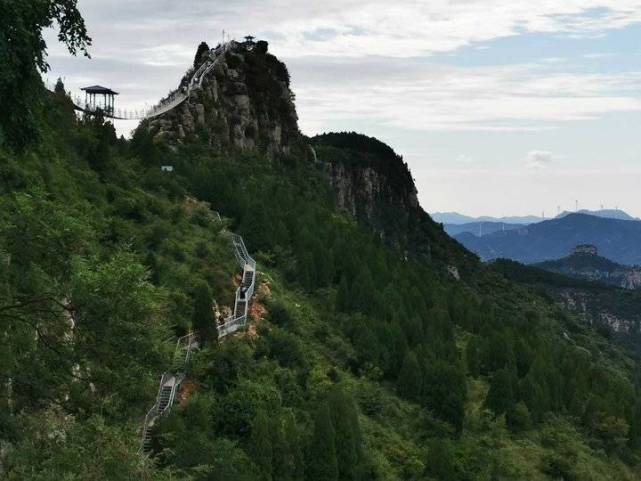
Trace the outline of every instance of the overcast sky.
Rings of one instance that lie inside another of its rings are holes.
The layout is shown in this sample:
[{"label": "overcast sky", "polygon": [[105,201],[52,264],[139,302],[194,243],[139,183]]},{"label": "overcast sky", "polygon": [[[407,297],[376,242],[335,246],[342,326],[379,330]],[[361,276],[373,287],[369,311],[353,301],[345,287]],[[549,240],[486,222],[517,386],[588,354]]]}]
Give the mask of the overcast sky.
[{"label": "overcast sky", "polygon": [[[435,0],[384,2],[361,0],[300,0],[78,0],[92,39],[91,60],[70,57],[49,34],[51,81],[61,75],[71,91],[90,84],[103,84],[120,92],[116,107],[139,108],[151,105],[173,88],[191,63],[198,43],[205,39],[212,47],[220,40],[223,28],[238,40],[250,33],[269,42],[270,51],[286,62],[290,71],[302,131],[308,135],[329,131],[353,130],[377,137],[392,146],[408,162],[417,183],[421,203],[427,211],[455,211],[475,215],[556,214],[557,208],[573,209],[577,199],[581,208],[620,207],[641,218],[641,0]],[[118,120],[116,127],[125,134],[135,126]]]}]

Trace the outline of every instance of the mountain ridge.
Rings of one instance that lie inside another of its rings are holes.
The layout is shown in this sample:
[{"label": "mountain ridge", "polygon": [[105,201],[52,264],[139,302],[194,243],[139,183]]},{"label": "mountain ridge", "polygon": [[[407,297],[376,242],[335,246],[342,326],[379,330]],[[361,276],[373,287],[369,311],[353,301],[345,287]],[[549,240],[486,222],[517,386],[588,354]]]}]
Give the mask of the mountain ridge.
[{"label": "mountain ridge", "polygon": [[559,259],[578,244],[589,244],[597,246],[602,255],[613,261],[627,265],[641,265],[641,252],[638,248],[641,238],[641,222],[602,218],[590,215],[574,213],[559,219],[554,219],[508,231],[495,233],[479,238],[467,232],[456,236],[457,240],[485,260],[505,257],[525,263],[531,263]]},{"label": "mountain ridge", "polygon": [[[337,134],[313,140],[300,137],[276,67],[254,44],[250,53],[230,57],[241,63],[212,76],[223,87],[209,109],[197,96],[156,124],[142,123],[131,141],[117,138],[112,125],[99,115],[76,118],[63,90],[40,99],[47,107],[39,120],[44,139],[21,154],[0,145],[0,302],[0,377],[10,389],[0,389],[0,477],[9,481],[61,479],[239,481],[315,481],[527,479],[635,479],[641,459],[641,407],[635,358],[573,314],[562,310],[536,290],[514,283],[485,265],[451,238],[415,202],[415,188],[408,169],[390,147],[364,135]],[[195,335],[199,344],[181,379],[174,406],[150,430],[147,456],[139,456],[140,426],[158,392],[158,376],[174,364],[174,338]],[[240,234],[256,263],[255,288],[246,329],[217,340],[218,325],[239,303],[245,275],[239,275],[228,231]],[[248,85],[254,77],[265,88],[252,97]],[[249,89],[235,100],[236,79]],[[274,128],[279,125],[293,134],[279,137]],[[255,134],[232,126],[258,126]],[[235,118],[249,97],[249,110]]]},{"label": "mountain ridge", "polygon": [[605,284],[628,289],[635,289],[641,286],[641,268],[624,266],[599,255],[596,246],[580,246],[576,248],[567,256],[557,260],[532,264],[534,266],[549,271],[591,281],[597,281]]}]

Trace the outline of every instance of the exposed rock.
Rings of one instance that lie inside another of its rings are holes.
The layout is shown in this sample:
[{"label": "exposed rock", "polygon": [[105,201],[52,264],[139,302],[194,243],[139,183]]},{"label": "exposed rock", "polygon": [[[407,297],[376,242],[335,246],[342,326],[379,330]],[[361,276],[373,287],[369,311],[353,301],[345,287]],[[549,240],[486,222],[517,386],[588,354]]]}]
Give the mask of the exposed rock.
[{"label": "exposed rock", "polygon": [[598,249],[596,246],[588,244],[584,244],[576,246],[573,250],[572,249],[571,255],[577,255],[575,254],[584,255],[588,255],[597,256],[598,254]]},{"label": "exposed rock", "polygon": [[448,272],[455,280],[460,281],[461,278],[457,267],[452,265],[451,265],[447,267]]},{"label": "exposed rock", "polygon": [[[248,48],[245,44],[232,43],[227,52],[204,79],[201,91],[192,91],[191,97],[179,107],[150,122],[147,126],[159,141],[176,139],[181,140],[204,130],[211,144],[221,148],[258,149],[269,155],[289,151],[292,142],[300,137],[292,92],[289,88],[289,77],[286,67],[271,54]],[[188,73],[180,85],[185,86],[190,77]],[[163,134],[157,137],[158,132],[170,132],[174,135]]]}]

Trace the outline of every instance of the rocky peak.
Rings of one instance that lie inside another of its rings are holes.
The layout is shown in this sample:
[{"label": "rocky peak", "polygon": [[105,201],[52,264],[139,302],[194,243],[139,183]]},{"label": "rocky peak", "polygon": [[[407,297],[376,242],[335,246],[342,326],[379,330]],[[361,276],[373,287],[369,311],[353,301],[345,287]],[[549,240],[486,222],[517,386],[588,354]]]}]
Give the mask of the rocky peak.
[{"label": "rocky peak", "polygon": [[[299,135],[293,94],[289,86],[289,75],[285,65],[268,52],[268,44],[264,41],[229,42],[212,70],[203,77],[202,88],[192,91],[189,98],[176,108],[149,122],[148,127],[157,141],[179,142],[195,137],[208,141],[213,146],[221,148],[257,149],[268,154],[287,152],[293,142]],[[185,89],[197,68],[205,61],[209,52],[205,43],[198,47],[193,69],[186,73],[179,88]]]},{"label": "rocky peak", "polygon": [[583,244],[577,246],[573,248],[570,254],[573,255],[581,255],[598,256],[598,249],[596,246],[589,244]]},{"label": "rocky peak", "polygon": [[411,216],[416,215],[420,209],[413,179],[407,166],[401,157],[385,144],[374,138],[352,132],[348,133],[328,133],[311,138],[319,159],[328,174],[330,182],[335,191],[338,206],[353,215],[375,225],[384,221],[385,211],[398,210],[395,215]]}]

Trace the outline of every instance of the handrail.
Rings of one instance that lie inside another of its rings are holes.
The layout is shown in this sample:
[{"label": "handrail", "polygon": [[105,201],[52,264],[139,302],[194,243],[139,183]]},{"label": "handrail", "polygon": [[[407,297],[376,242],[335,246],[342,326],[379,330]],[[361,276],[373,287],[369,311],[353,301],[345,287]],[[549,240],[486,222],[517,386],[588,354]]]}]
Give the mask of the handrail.
[{"label": "handrail", "polygon": [[[204,79],[217,64],[227,51],[231,47],[238,43],[232,40],[228,42],[224,42],[215,48],[211,49],[207,58],[192,75],[186,88],[175,91],[166,99],[148,109],[134,110],[130,111],[126,110],[106,110],[97,106],[92,107],[83,103],[81,99],[77,96],[72,100],[76,109],[86,113],[95,114],[100,110],[105,117],[120,120],[141,120],[155,118],[175,108],[189,98],[194,90],[202,89],[202,84]],[[51,89],[47,83],[47,89]]]},{"label": "handrail", "polygon": [[[173,358],[172,369],[162,374],[155,403],[144,418],[141,433],[141,442],[139,452],[144,454],[149,431],[160,417],[169,413],[177,395],[178,389],[185,377],[185,367],[190,360],[193,350],[198,347],[198,339],[196,333],[191,332],[177,339]],[[235,256],[242,269],[242,278],[241,283],[236,290],[233,313],[224,320],[223,324],[217,326],[218,335],[220,339],[246,326],[249,312],[249,305],[255,289],[256,275],[256,263],[247,250],[242,237],[236,234],[230,234]],[[160,410],[163,389],[173,377],[173,381],[166,406]],[[248,285],[245,280],[249,280]]]},{"label": "handrail", "polygon": [[[240,286],[236,289],[234,308],[233,314],[224,319],[221,325],[217,326],[219,339],[237,331],[246,325],[249,311],[249,305],[255,289],[256,271],[256,262],[249,254],[247,250],[242,237],[236,234],[230,234],[235,256],[242,270],[242,277]],[[245,286],[245,279],[249,274],[250,280],[249,285]],[[242,309],[242,313],[238,311]]]}]

